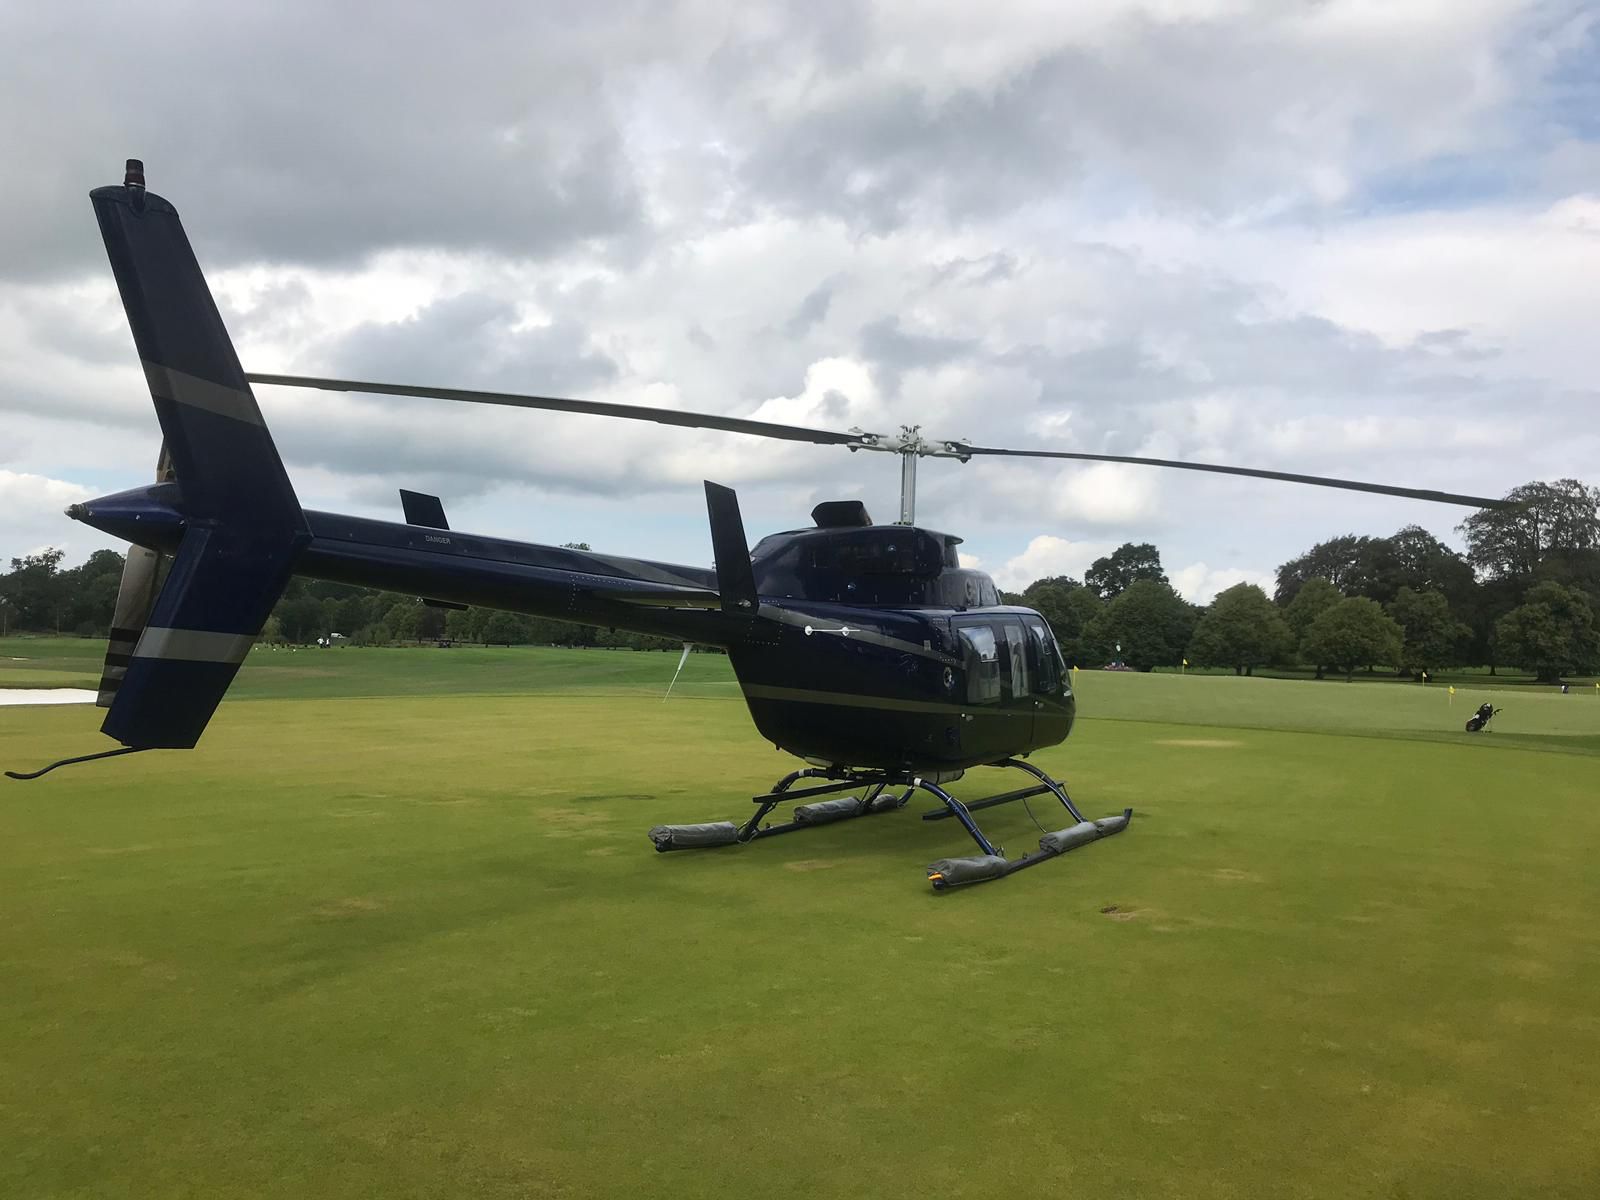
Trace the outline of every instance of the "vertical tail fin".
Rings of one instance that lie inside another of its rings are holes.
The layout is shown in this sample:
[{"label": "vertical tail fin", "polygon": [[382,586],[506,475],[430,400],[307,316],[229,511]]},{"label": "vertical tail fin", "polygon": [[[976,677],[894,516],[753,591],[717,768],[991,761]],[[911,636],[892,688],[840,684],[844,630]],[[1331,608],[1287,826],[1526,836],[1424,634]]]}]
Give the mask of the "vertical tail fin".
[{"label": "vertical tail fin", "polygon": [[280,594],[309,535],[303,514],[174,206],[144,189],[142,165],[132,159],[123,186],[95,189],[91,198],[182,496],[185,531],[168,575],[134,647],[101,730],[130,747],[190,747],[196,743]]},{"label": "vertical tail fin", "polygon": [[165,200],[144,190],[142,167],[131,159],[127,184],[97,189],[90,196],[167,445],[190,519],[224,521],[245,533],[255,528],[276,537],[287,524],[304,530],[303,516],[284,468],[175,209]]}]

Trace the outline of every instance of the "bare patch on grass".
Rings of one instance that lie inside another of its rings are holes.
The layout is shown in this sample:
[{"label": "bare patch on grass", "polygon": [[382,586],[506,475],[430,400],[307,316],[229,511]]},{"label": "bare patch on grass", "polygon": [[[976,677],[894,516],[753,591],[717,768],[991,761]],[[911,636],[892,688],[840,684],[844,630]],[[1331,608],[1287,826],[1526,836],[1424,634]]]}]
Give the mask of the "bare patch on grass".
[{"label": "bare patch on grass", "polygon": [[1244,745],[1243,741],[1222,739],[1158,739],[1153,743],[1161,746],[1187,748],[1236,748]]},{"label": "bare patch on grass", "polygon": [[350,919],[384,910],[386,906],[382,901],[372,897],[347,897],[319,906],[312,910],[314,916],[323,919]]},{"label": "bare patch on grass", "polygon": [[806,872],[831,868],[837,865],[836,861],[824,860],[800,860],[791,862],[785,864],[786,869],[793,871]]},{"label": "bare patch on grass", "polygon": [[610,818],[605,813],[558,807],[539,814],[542,831],[549,838],[572,838],[586,835],[594,827],[609,823]]},{"label": "bare patch on grass", "polygon": [[90,847],[87,851],[90,855],[103,856],[114,856],[149,852],[160,848],[155,844],[135,844],[122,847]]},{"label": "bare patch on grass", "polygon": [[170,982],[177,979],[177,972],[168,964],[157,961],[131,950],[113,950],[103,955],[103,960],[113,966],[137,971],[146,977]]},{"label": "bare patch on grass", "polygon": [[1099,911],[1113,921],[1128,921],[1142,916],[1143,910],[1122,907],[1118,905],[1107,905]]},{"label": "bare patch on grass", "polygon": [[1233,868],[1217,868],[1210,873],[1210,878],[1227,881],[1259,883],[1263,882],[1262,877],[1256,873]]}]

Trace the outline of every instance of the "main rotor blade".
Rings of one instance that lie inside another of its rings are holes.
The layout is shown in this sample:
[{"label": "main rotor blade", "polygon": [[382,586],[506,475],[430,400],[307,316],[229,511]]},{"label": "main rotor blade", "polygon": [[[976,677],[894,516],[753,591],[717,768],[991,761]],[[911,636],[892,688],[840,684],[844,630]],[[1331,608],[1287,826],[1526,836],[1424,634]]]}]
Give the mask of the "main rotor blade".
[{"label": "main rotor blade", "polygon": [[1250,477],[1396,496],[1434,502],[1481,508],[1515,508],[1516,504],[1510,501],[1423,489],[1410,488],[1343,479],[1252,468],[1152,458],[1058,451],[1019,450],[973,446],[958,443],[961,454],[1074,460],[1154,466]]},{"label": "main rotor blade", "polygon": [[855,445],[876,440],[880,435],[828,431],[755,420],[643,406],[608,403],[544,396],[272,374],[247,373],[246,377],[251,383],[373,394],[434,398],[524,408],[624,418],[692,428],[704,428],[816,444]]}]

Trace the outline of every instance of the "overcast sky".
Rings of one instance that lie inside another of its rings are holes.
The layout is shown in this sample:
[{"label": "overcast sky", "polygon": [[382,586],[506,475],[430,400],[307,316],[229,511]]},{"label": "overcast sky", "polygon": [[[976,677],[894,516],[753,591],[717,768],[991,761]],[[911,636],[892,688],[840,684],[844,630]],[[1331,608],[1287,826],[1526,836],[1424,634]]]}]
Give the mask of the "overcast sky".
[{"label": "overcast sky", "polygon": [[[248,370],[520,390],[893,433],[902,424],[994,445],[1190,458],[1494,495],[1534,478],[1600,478],[1595,351],[1600,305],[1600,20],[1592,3],[1485,0],[805,3],[360,4],[1,3],[0,112],[8,213],[0,229],[0,560],[55,544],[77,562],[106,540],[60,515],[65,503],[150,480],[160,438],[86,195],[143,157],[151,188],[177,205]],[[897,516],[897,459],[605,420],[262,388],[259,399],[305,506],[399,519],[398,487],[439,492],[456,528],[709,565],[701,478],[738,487],[750,536],[806,524],[817,500],[860,496],[880,521]],[[1465,509],[1143,468],[923,460],[918,523],[964,536],[964,549],[1007,588],[1084,566],[1122,541],[1155,541],[1178,588],[1197,601],[1240,579],[1259,580],[1319,539],[1421,524],[1449,541]]]}]

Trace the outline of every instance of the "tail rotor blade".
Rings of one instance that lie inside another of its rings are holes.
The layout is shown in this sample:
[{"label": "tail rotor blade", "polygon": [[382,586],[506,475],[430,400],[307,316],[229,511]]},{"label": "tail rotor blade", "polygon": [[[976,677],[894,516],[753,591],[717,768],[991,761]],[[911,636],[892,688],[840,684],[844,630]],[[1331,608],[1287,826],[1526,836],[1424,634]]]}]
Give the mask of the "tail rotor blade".
[{"label": "tail rotor blade", "polygon": [[[130,545],[126,558],[113,614],[110,636],[96,702],[99,707],[110,707],[125,675],[132,652],[145,627],[158,590],[161,555],[138,545]],[[168,446],[163,441],[156,469],[157,483],[172,482],[176,476]]]},{"label": "tail rotor blade", "polygon": [[146,625],[157,591],[161,556],[156,552],[133,544],[128,550],[117,596],[103,672],[96,703],[100,707],[110,707],[124,678],[135,646]]}]

